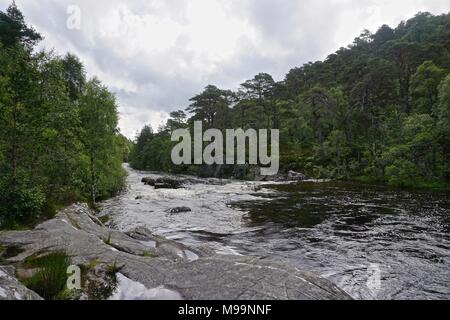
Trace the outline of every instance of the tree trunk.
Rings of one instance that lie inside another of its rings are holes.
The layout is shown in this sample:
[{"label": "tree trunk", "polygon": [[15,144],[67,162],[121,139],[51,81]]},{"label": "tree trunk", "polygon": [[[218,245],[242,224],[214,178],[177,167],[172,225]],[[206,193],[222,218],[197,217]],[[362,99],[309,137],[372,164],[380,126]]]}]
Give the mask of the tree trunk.
[{"label": "tree trunk", "polygon": [[15,185],[15,183],[17,171],[17,109],[16,104],[14,104],[13,109],[13,127],[12,140],[11,161],[12,165],[13,181]]},{"label": "tree trunk", "polygon": [[97,185],[95,170],[95,166],[94,161],[95,163],[95,158],[93,154],[91,154],[90,158],[91,164],[90,162],[91,180],[91,200],[93,205],[97,204],[96,203],[96,199]]}]

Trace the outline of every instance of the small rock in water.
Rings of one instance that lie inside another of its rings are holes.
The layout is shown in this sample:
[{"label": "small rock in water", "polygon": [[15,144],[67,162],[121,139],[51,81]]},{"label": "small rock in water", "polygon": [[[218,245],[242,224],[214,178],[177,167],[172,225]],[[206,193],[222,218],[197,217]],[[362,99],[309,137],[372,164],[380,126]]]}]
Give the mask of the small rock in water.
[{"label": "small rock in water", "polygon": [[149,178],[150,177],[146,177],[142,178],[141,182],[145,184],[145,185],[154,186],[156,182],[155,179]]},{"label": "small rock in water", "polygon": [[168,213],[175,214],[186,212],[191,212],[192,210],[188,207],[175,207],[177,208],[170,209],[168,212]]},{"label": "small rock in water", "polygon": [[184,181],[173,178],[167,177],[163,177],[156,179],[151,178],[147,177],[145,177],[140,181],[146,185],[152,186],[156,189],[176,189],[181,188],[184,182]]},{"label": "small rock in water", "polygon": [[308,179],[309,178],[305,175],[304,174],[293,171],[289,171],[288,176],[289,179],[292,179],[296,181],[303,181]]},{"label": "small rock in water", "polygon": [[154,187],[156,188],[154,189],[174,189],[171,184],[161,183],[155,183]]}]

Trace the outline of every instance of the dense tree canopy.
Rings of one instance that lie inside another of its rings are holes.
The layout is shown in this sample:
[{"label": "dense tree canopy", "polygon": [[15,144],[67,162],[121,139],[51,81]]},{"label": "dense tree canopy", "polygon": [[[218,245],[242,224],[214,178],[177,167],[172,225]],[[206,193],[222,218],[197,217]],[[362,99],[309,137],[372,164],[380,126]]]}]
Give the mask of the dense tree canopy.
[{"label": "dense tree canopy", "polygon": [[127,146],[117,128],[118,117],[116,103],[113,95],[97,79],[87,80],[83,65],[78,58],[70,54],[60,57],[51,52],[34,52],[33,46],[42,38],[39,34],[25,24],[23,16],[13,3],[5,12],[0,12],[0,226],[13,227],[17,224],[29,223],[47,214],[51,214],[57,206],[80,200],[87,200],[94,204],[97,199],[110,196],[122,188],[124,177],[122,162]]},{"label": "dense tree canopy", "polygon": [[22,14],[14,2],[8,8],[5,12],[0,12],[0,28],[1,32],[0,37],[0,42],[6,47],[12,47],[19,44],[28,49],[32,49],[35,44],[42,39],[41,35],[34,30],[33,28],[26,25],[24,18]]},{"label": "dense tree canopy", "polygon": [[[281,132],[281,163],[284,170],[292,169],[302,171],[314,177],[363,180],[383,182],[398,186],[427,187],[449,185],[450,91],[449,77],[450,67],[450,14],[435,16],[429,13],[418,13],[415,17],[398,25],[395,29],[384,25],[374,34],[366,30],[349,45],[328,56],[325,61],[310,62],[289,71],[283,81],[276,83],[270,75],[262,73],[243,83],[236,93],[209,85],[204,91],[193,98],[191,106],[186,109],[192,116],[187,122],[191,127],[193,120],[202,120],[207,127],[226,128],[279,128]],[[149,142],[143,143],[141,134],[134,148],[133,157],[156,157],[164,159],[163,154],[171,148],[162,149],[148,148]],[[179,120],[174,116],[160,133],[152,133],[152,138],[169,139],[168,133]],[[162,163],[154,162],[150,169],[180,170]],[[132,162],[135,168],[143,169],[150,168],[143,162]],[[195,172],[195,168],[186,168]]]}]

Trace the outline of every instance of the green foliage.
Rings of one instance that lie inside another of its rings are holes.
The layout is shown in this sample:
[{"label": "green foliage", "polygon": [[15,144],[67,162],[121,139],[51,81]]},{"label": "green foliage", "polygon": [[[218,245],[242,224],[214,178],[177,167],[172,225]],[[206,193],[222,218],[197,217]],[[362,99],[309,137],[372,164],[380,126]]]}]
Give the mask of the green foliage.
[{"label": "green foliage", "polygon": [[38,269],[31,277],[24,280],[24,284],[30,289],[34,291],[47,300],[59,300],[65,289],[67,281],[67,270],[70,265],[70,257],[64,252],[54,252],[42,257],[27,260],[28,267]]},{"label": "green foliage", "polygon": [[99,221],[103,224],[105,224],[109,222],[110,220],[110,216],[106,215],[103,216],[99,217],[98,216]]},{"label": "green foliage", "polygon": [[6,248],[5,247],[0,244],[0,266],[5,260],[4,254],[6,250]]},{"label": "green foliage", "polygon": [[103,241],[105,244],[110,245],[112,244],[111,239],[111,233],[109,233],[107,238],[104,238]]},{"label": "green foliage", "polygon": [[90,188],[84,192],[90,192],[91,200],[94,205],[98,198],[103,198],[119,192],[124,181],[124,175],[121,169],[123,158],[120,148],[120,142],[117,133],[118,115],[114,96],[101,84],[99,80],[94,78],[87,83],[80,101],[79,113],[81,122],[83,126],[80,133],[81,141],[86,151],[88,158],[88,174],[85,178],[84,184]]},{"label": "green foliage", "polygon": [[424,114],[418,114],[405,118],[401,131],[401,138],[398,143],[385,151],[382,156],[385,166],[386,179],[391,185],[410,187],[417,185],[422,181],[443,180],[443,166],[442,149],[436,142],[434,129],[435,121],[430,115]]},{"label": "green foliage", "polygon": [[325,162],[328,166],[328,174],[326,175],[321,174],[321,177],[330,178],[337,178],[341,179],[346,178],[349,173],[348,166],[348,161],[351,153],[351,149],[345,135],[342,131],[338,130],[334,130],[330,134],[325,142],[321,147],[317,147],[315,156],[316,160],[315,163],[321,163]]},{"label": "green foliage", "polygon": [[442,82],[439,88],[439,101],[435,110],[434,113],[437,117],[436,134],[436,140],[442,148],[443,166],[443,174],[448,182],[450,179],[450,113],[450,75],[448,75]]},{"label": "green foliage", "polygon": [[33,52],[33,47],[41,37],[34,30],[26,26],[24,19],[14,3],[5,13],[0,11],[0,226],[11,228],[21,224],[48,217],[53,209],[72,202],[88,200],[94,204],[99,199],[110,197],[120,191],[124,184],[125,173],[121,164],[128,156],[130,145],[127,139],[122,136],[117,129],[118,115],[114,96],[97,79],[87,80],[83,64],[73,55],[69,54],[62,58],[51,52]]},{"label": "green foliage", "polygon": [[14,46],[18,44],[22,44],[28,48],[32,48],[36,43],[42,39],[41,35],[36,32],[33,28],[26,25],[24,18],[22,14],[19,10],[14,2],[7,8],[6,12],[0,12],[0,40],[4,45],[9,47]]},{"label": "green foliage", "polygon": [[[130,163],[133,168],[179,172],[193,171],[192,167],[172,167],[168,164],[171,146],[169,132],[176,128],[187,126],[191,131],[193,121],[202,120],[204,127],[227,128],[280,128],[281,169],[286,170],[298,170],[318,178],[351,179],[387,183],[397,186],[419,187],[447,185],[450,178],[450,59],[449,34],[450,14],[435,16],[429,13],[418,13],[415,17],[399,24],[395,29],[384,25],[374,34],[366,30],[349,45],[328,56],[324,61],[311,62],[290,70],[283,81],[276,83],[270,75],[262,73],[243,83],[235,93],[211,85],[191,99],[192,104],[185,110],[192,116],[186,120],[173,113],[167,125],[155,133],[148,126],[138,136],[133,149]],[[233,168],[224,170],[233,174]]]},{"label": "green foliage", "polygon": [[31,222],[34,217],[40,212],[44,205],[46,200],[45,195],[40,188],[31,184],[25,172],[21,170],[15,177],[10,175],[6,176],[0,176],[0,225],[10,228],[15,228],[16,224],[19,223],[25,224]]},{"label": "green foliage", "polygon": [[[153,171],[160,170],[168,172],[177,173],[185,172],[188,169],[184,166],[176,166],[172,164],[171,157],[171,151],[176,143],[172,142],[167,128],[163,129],[155,135],[150,127],[146,126],[137,138],[136,143],[130,153],[130,165],[134,168],[141,170],[148,170]],[[176,120],[170,121],[169,119],[168,126],[172,126]],[[178,122],[178,126],[183,123]]]},{"label": "green foliage", "polygon": [[155,257],[155,254],[149,251],[144,251],[142,255],[144,257]]},{"label": "green foliage", "polygon": [[419,171],[416,165],[408,160],[398,159],[391,165],[386,167],[386,175],[388,183],[393,186],[400,187],[413,187],[417,184],[420,179]]},{"label": "green foliage", "polygon": [[439,90],[440,83],[447,74],[445,70],[438,67],[431,61],[426,61],[418,67],[417,71],[412,78],[412,94],[414,106],[414,111],[418,113],[426,113],[431,114],[438,100]]},{"label": "green foliage", "polygon": [[106,266],[105,270],[100,273],[96,275],[96,271],[94,266],[94,276],[98,279],[89,279],[86,290],[90,300],[104,300],[109,298],[116,291],[118,284],[117,273],[121,271],[121,267],[118,267],[116,263]]},{"label": "green foliage", "polygon": [[192,103],[187,109],[187,111],[194,114],[191,120],[200,121],[204,121],[206,128],[220,128],[221,122],[226,116],[226,112],[234,97],[232,91],[222,90],[213,85],[208,85],[203,92],[190,99]]}]

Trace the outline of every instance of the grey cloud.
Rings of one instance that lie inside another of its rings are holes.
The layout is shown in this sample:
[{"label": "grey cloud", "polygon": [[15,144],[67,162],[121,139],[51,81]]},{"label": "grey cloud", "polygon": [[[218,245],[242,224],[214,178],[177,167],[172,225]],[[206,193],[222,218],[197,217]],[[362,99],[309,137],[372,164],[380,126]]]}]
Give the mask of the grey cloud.
[{"label": "grey cloud", "polygon": [[[151,48],[148,52],[139,52],[127,57],[123,53],[130,42],[103,35],[98,30],[98,18],[105,18],[105,9],[124,5],[137,19],[150,17],[164,19],[185,27],[189,26],[189,2],[184,0],[103,0],[39,0],[16,0],[26,17],[46,38],[45,47],[54,47],[61,54],[71,50],[85,60],[90,76],[98,72],[100,77],[117,95],[122,118],[121,125],[127,135],[132,136],[146,122],[151,122],[155,127],[167,112],[189,105],[189,98],[201,91],[208,84],[215,84],[224,88],[236,88],[245,80],[260,72],[270,73],[278,80],[282,79],[289,69],[307,62],[322,59],[346,42],[351,40],[370,23],[375,27],[390,21],[397,23],[404,18],[392,10],[392,2],[377,0],[346,0],[340,1],[296,0],[233,0],[218,2],[228,16],[244,21],[248,24],[250,30],[241,30],[242,34],[231,56],[215,63],[214,72],[201,65],[202,54],[189,49],[195,35],[182,31],[177,35],[172,46],[161,50],[149,38],[138,39]],[[396,6],[409,14],[425,9],[438,13],[450,10],[450,3],[446,0],[407,0],[394,2]],[[66,29],[67,7],[70,3],[79,5],[82,11],[82,30],[70,30]],[[373,14],[373,10],[379,10],[379,16]],[[1,4],[0,10],[8,4]],[[256,33],[256,39],[249,35]]]}]

